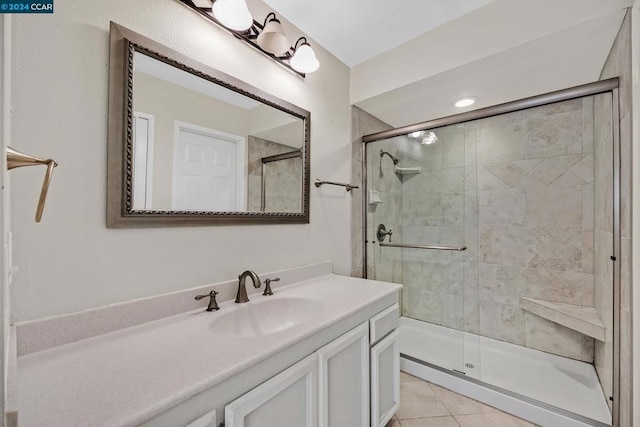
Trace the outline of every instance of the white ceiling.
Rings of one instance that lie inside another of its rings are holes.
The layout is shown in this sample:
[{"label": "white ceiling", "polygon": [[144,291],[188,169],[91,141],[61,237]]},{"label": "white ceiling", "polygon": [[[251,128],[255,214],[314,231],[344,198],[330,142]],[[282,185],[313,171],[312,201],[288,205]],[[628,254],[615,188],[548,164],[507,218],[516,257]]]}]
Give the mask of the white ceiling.
[{"label": "white ceiling", "polygon": [[[416,123],[582,84],[597,80],[619,29],[627,7],[633,4],[634,0],[300,0],[262,0],[270,7],[351,68],[350,97],[353,104],[395,127]],[[474,106],[461,110],[452,107],[453,101],[468,94],[480,98]]]},{"label": "white ceiling", "polygon": [[262,104],[246,96],[237,93],[173,66],[135,51],[134,58],[134,71],[148,74],[158,78],[230,104],[248,111]]},{"label": "white ceiling", "polygon": [[315,0],[263,0],[272,8],[303,31],[348,66],[353,66],[485,5],[494,0]]},{"label": "white ceiling", "polygon": [[[624,11],[618,11],[611,14],[485,57],[419,80],[355,103],[359,107],[395,128],[533,96],[592,82],[598,80],[602,69],[624,16]],[[454,101],[466,96],[473,96],[479,98],[472,107],[458,108],[454,106]]]}]

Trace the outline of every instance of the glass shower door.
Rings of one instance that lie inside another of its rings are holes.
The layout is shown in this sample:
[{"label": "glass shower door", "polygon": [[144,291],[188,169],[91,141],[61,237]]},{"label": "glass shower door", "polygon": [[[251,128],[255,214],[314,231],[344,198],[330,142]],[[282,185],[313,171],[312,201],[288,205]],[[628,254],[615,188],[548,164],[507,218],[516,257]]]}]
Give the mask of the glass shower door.
[{"label": "glass shower door", "polygon": [[[554,407],[558,413],[610,426],[615,388],[615,297],[619,265],[611,263],[611,255],[619,249],[621,207],[615,181],[623,171],[615,154],[618,150],[616,93],[606,92],[579,98],[573,98],[388,139],[367,143],[367,224],[368,278],[402,282],[402,315],[400,331],[400,352],[414,361],[460,372],[481,382]],[[589,320],[597,316],[605,327],[597,334],[550,316],[539,307],[553,307],[557,311],[584,313]],[[426,246],[466,247],[465,251],[445,250]],[[377,226],[386,226],[378,240]]]},{"label": "glass shower door", "polygon": [[465,251],[446,250],[465,247],[465,185],[468,175],[465,165],[465,129],[459,125],[374,142],[367,145],[368,167],[367,222],[368,278],[403,283],[402,302],[403,327],[400,338],[401,353],[449,369],[465,373]]}]

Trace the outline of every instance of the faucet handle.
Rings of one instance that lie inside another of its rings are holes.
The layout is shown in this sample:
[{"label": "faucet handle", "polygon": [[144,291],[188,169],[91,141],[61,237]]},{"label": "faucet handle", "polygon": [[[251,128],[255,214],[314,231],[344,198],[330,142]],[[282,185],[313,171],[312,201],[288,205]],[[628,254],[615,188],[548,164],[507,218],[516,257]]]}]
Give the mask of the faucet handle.
[{"label": "faucet handle", "polygon": [[280,278],[278,277],[272,279],[270,278],[265,279],[265,289],[263,293],[264,297],[265,296],[273,295],[273,291],[272,291],[270,286],[271,282],[276,282],[280,281]]},{"label": "faucet handle", "polygon": [[199,295],[195,296],[195,300],[200,300],[206,297],[210,297],[210,300],[207,308],[206,311],[214,311],[219,310],[219,307],[216,300],[216,295],[220,294],[219,293],[218,291],[212,290],[209,294]]}]

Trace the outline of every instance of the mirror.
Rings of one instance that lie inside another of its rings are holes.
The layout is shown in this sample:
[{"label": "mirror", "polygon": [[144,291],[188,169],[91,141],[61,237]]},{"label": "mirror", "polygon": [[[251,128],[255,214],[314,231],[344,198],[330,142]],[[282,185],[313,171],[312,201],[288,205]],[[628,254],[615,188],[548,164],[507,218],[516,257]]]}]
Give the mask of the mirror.
[{"label": "mirror", "polygon": [[111,29],[107,227],[148,226],[229,223],[308,223],[309,201],[309,137],[310,113],[221,72],[194,61],[183,55],[113,23]]}]

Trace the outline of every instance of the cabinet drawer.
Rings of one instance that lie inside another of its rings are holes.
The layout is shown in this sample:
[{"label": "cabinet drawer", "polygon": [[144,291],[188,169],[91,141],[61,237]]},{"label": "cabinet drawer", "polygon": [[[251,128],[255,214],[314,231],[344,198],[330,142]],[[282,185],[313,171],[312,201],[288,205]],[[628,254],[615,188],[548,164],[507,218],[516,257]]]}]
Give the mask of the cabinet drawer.
[{"label": "cabinet drawer", "polygon": [[370,319],[370,345],[373,345],[393,330],[398,327],[399,321],[399,306],[397,303],[379,313]]},{"label": "cabinet drawer", "polygon": [[217,416],[216,410],[213,410],[194,421],[184,427],[217,427]]}]

